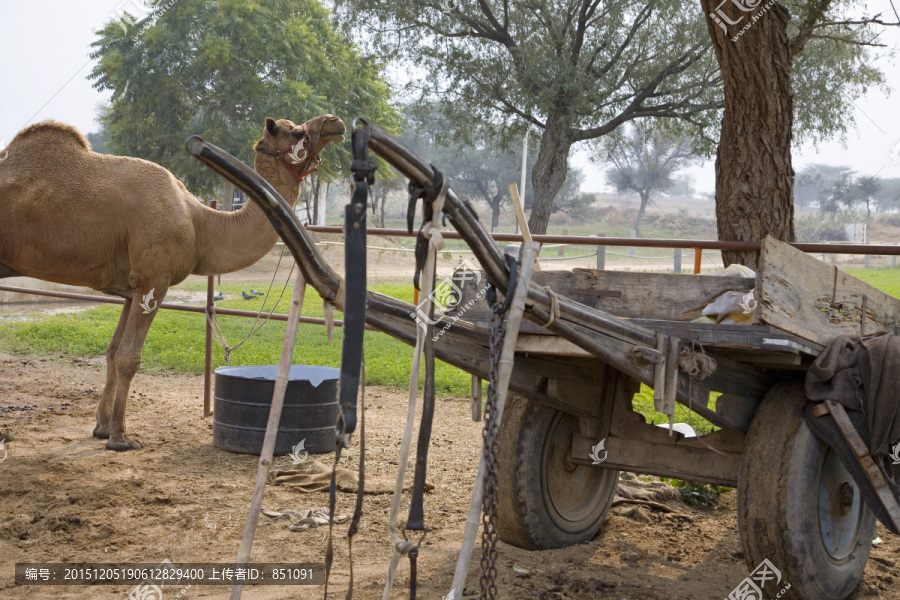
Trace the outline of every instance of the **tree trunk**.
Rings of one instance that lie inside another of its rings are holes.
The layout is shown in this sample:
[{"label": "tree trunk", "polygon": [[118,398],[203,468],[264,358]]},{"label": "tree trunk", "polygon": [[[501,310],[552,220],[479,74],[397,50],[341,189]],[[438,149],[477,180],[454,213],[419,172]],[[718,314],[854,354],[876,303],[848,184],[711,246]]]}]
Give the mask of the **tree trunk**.
[{"label": "tree trunk", "polygon": [[[753,9],[741,10],[736,2],[719,4],[714,0],[701,0],[723,79],[724,93],[724,111],[716,163],[716,211],[719,240],[760,241],[768,234],[782,241],[794,241],[793,172],[791,160],[792,121],[791,58],[787,33],[788,11],[778,3],[763,11],[765,4],[758,0]],[[756,252],[723,251],[724,264],[739,263],[757,269],[759,256]]]},{"label": "tree trunk", "polygon": [[311,210],[310,193],[308,189],[309,185],[306,181],[302,181],[300,185],[300,190],[298,194],[299,202],[303,202],[305,207],[306,217],[308,224],[313,224]]},{"label": "tree trunk", "polygon": [[634,228],[636,237],[641,237],[641,223],[645,213],[645,211],[650,199],[650,195],[649,191],[641,191],[639,193],[641,201],[639,210],[636,217]]},{"label": "tree trunk", "polygon": [[380,205],[380,227],[385,228],[386,201],[388,190],[388,185],[385,183],[382,188],[381,200]]},{"label": "tree trunk", "polygon": [[225,181],[222,185],[221,200],[222,206],[221,210],[229,212],[234,210],[233,204],[234,186],[231,182]]},{"label": "tree trunk", "polygon": [[503,197],[502,193],[498,192],[489,203],[492,212],[491,217],[491,231],[492,233],[497,231],[499,224],[499,218],[501,210],[501,205]]},{"label": "tree trunk", "polygon": [[312,219],[309,224],[315,225],[319,223],[319,198],[321,183],[320,179],[316,174],[315,179],[313,201]]},{"label": "tree trunk", "polygon": [[541,139],[540,149],[532,171],[533,195],[532,209],[529,221],[529,227],[532,234],[545,234],[552,210],[553,201],[566,179],[568,167],[568,158],[571,142],[568,136],[568,123],[560,114],[550,114]]}]

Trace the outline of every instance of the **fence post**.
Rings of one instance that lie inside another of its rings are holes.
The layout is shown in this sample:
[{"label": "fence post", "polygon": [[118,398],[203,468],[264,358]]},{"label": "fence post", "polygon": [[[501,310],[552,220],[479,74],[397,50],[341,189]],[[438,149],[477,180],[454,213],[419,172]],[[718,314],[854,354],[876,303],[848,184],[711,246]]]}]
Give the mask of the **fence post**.
[{"label": "fence post", "polygon": [[[205,321],[205,355],[204,378],[204,405],[203,414],[204,418],[211,416],[211,396],[212,342],[213,334],[209,319],[214,303],[214,276],[209,276],[207,283],[206,313],[207,317]],[[212,200],[209,205],[213,210],[217,210],[217,200]]]},{"label": "fence post", "polygon": [[694,248],[694,274],[699,274],[701,270],[701,266],[702,250],[701,248]]},{"label": "fence post", "polygon": [[681,273],[682,265],[682,248],[674,248],[674,273],[679,274]]},{"label": "fence post", "polygon": [[[559,257],[563,257],[565,255],[566,245],[560,245],[558,249],[558,255]],[[568,229],[563,229],[562,231],[562,235],[565,236],[569,235]]]},{"label": "fence post", "polygon": [[479,423],[482,419],[482,380],[476,375],[472,375],[471,380],[471,402],[472,420]]},{"label": "fence post", "polygon": [[[605,270],[605,263],[606,245],[597,245],[597,270]],[[598,237],[606,237],[604,233],[598,233]]]},{"label": "fence post", "polygon": [[[635,256],[636,252],[635,247],[634,248],[633,246],[629,248],[629,255],[631,256]],[[637,236],[637,231],[633,229],[630,233],[630,238],[636,238]]]}]

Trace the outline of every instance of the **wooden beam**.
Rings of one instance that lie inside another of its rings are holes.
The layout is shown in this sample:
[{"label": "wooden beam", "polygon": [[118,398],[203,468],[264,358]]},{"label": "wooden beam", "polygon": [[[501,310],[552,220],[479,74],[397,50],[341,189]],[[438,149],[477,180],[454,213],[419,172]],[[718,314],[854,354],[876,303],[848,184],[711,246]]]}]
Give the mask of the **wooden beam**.
[{"label": "wooden beam", "polygon": [[[612,468],[641,473],[733,487],[737,484],[741,455],[728,453],[724,456],[703,448],[676,442],[655,442],[617,437],[611,434],[606,440],[605,448],[608,452],[607,459],[601,464],[606,468]],[[577,464],[593,465],[590,454],[597,440],[575,434],[572,446],[572,461]],[[667,434],[662,428],[646,425]]]},{"label": "wooden beam", "polygon": [[666,273],[643,273],[576,269],[572,271],[546,271],[535,275],[534,280],[537,285],[548,285],[556,292],[588,306],[605,311],[620,317],[632,318],[678,320],[690,320],[699,316],[703,306],[726,291],[753,289],[755,282],[753,278],[715,276],[707,275],[678,275]]}]

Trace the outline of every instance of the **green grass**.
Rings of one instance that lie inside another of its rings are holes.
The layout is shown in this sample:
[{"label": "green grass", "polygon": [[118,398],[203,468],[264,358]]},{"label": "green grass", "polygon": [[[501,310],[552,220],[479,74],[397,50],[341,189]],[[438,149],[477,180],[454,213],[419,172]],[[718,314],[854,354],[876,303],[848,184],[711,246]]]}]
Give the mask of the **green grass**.
[{"label": "green grass", "polygon": [[886,293],[895,297],[900,298],[900,267],[896,268],[889,268],[853,270],[848,270],[847,273],[860,279]]},{"label": "green grass", "polygon": [[[97,356],[103,354],[115,328],[121,309],[116,306],[100,306],[82,312],[33,317],[25,321],[0,322],[0,351],[33,356]],[[164,310],[157,315],[145,342],[142,369],[147,372],[202,373],[204,359],[205,330],[202,315]],[[411,347],[381,333],[366,332],[366,379],[369,384],[407,387],[413,351]],[[300,324],[293,359],[294,363],[339,367],[342,330],[335,328],[333,344],[328,342],[324,326]],[[229,365],[278,364],[285,331],[285,322],[270,321],[231,355]],[[471,377],[459,369],[438,361],[436,365],[436,391],[441,394],[464,396],[469,393]],[[249,290],[251,284],[223,284],[216,288],[224,293],[226,300],[217,303],[218,307],[257,311],[262,307],[262,300],[243,300],[241,290]],[[218,320],[227,341],[232,347],[245,337],[253,325],[253,318],[219,316]],[[381,284],[372,287],[376,291],[412,302],[411,284]],[[303,316],[323,317],[322,300],[308,287],[304,303]],[[214,343],[213,368],[224,365],[223,350]],[[271,310],[281,290],[280,286],[273,288],[266,310]],[[276,313],[286,313],[290,293],[288,288]],[[205,284],[193,282],[180,287],[194,291],[205,289]],[[340,319],[342,314],[335,312],[335,318]],[[254,283],[254,289],[262,290]]]}]

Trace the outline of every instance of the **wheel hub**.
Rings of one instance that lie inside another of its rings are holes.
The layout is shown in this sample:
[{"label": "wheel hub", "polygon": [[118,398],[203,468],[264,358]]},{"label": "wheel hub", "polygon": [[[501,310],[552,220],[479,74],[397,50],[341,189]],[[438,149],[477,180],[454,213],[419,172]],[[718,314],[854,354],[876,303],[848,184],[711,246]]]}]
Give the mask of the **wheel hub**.
[{"label": "wheel hub", "polygon": [[544,447],[544,476],[546,483],[546,494],[561,527],[567,522],[577,522],[586,518],[596,510],[597,499],[609,484],[607,479],[612,476],[617,477],[617,472],[575,464],[570,457],[572,437],[578,430],[577,418],[560,414],[550,426],[550,431]]},{"label": "wheel hub", "polygon": [[858,544],[865,511],[865,505],[858,489],[836,453],[829,449],[824,455],[820,471],[819,500],[819,517],[820,533],[824,548],[833,560],[840,562],[849,558]]},{"label": "wheel hub", "polygon": [[841,486],[841,492],[840,496],[841,500],[841,510],[843,514],[849,513],[853,505],[854,493],[854,487],[848,482],[844,482]]}]

